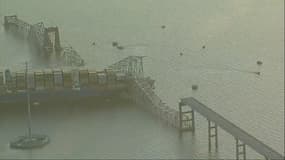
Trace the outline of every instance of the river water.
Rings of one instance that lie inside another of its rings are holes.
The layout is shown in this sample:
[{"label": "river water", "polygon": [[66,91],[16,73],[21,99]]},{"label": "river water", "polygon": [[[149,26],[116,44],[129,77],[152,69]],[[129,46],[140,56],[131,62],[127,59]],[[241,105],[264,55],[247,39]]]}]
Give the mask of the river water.
[{"label": "river water", "polygon": [[[186,0],[82,0],[63,0],[59,1],[29,0],[24,1],[12,0],[1,0],[0,5],[0,15],[7,15],[16,14],[21,18],[31,23],[44,22],[46,26],[59,26],[63,45],[72,45],[86,61],[89,68],[95,68],[99,70],[116,61],[130,55],[145,55],[145,76],[150,76],[156,80],[156,92],[163,100],[172,107],[178,107],[179,98],[193,96],[245,130],[284,155],[284,24],[284,0],[254,0],[248,1],[206,0],[202,1]],[[24,131],[22,115],[11,112],[0,114],[0,158],[142,158],[235,158],[234,138],[220,129],[219,152],[207,153],[207,121],[199,115],[196,119],[197,130],[195,135],[188,133],[180,137],[175,129],[166,126],[150,115],[132,104],[120,104],[114,103],[99,111],[91,105],[75,106],[77,112],[61,104],[62,109],[51,110],[52,114],[39,113],[36,117],[35,128],[41,128],[42,124],[46,124],[42,131],[50,135],[52,140],[50,145],[40,150],[30,151],[20,151],[10,150],[7,146],[8,140]],[[5,36],[1,27],[0,32],[0,69],[8,67],[22,70],[23,62],[30,59],[29,51],[24,44]],[[118,50],[111,46],[113,41],[117,41],[121,44],[127,46],[124,50]],[[263,158],[249,149],[248,158]],[[194,83],[200,86],[196,92],[190,88]],[[260,76],[250,73],[254,71],[262,72]],[[255,64],[259,60],[264,62],[262,66]],[[91,45],[95,41],[95,46]]]}]

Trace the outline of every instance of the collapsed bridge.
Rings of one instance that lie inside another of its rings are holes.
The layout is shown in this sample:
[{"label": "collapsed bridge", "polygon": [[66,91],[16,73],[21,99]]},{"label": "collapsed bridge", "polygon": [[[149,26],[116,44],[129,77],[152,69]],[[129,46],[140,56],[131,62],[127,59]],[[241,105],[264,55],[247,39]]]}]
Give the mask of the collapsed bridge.
[{"label": "collapsed bridge", "polygon": [[44,23],[42,22],[32,25],[20,19],[15,15],[10,16],[4,16],[4,26],[6,33],[7,33],[25,41],[27,41],[31,50],[38,58],[42,60],[49,65],[53,60],[57,65],[70,66],[84,66],[84,61],[77,52],[71,47],[62,47],[60,40],[59,27],[45,27]]},{"label": "collapsed bridge", "polygon": [[0,105],[6,105],[17,102],[24,103],[26,94],[29,92],[36,102],[45,100],[52,101],[56,99],[69,99],[87,97],[91,99],[95,97],[117,96],[123,93],[128,98],[146,109],[166,123],[176,128],[181,132],[190,131],[195,132],[195,118],[194,113],[198,112],[208,120],[208,136],[209,152],[211,152],[211,147],[212,138],[214,138],[216,150],[218,147],[218,126],[233,135],[236,140],[236,159],[246,159],[246,146],[250,147],[267,159],[283,159],[285,157],[232,123],[197,100],[193,98],[183,98],[179,104],[179,108],[171,107],[164,103],[154,92],[154,79],[144,77],[143,56],[129,56],[111,65],[101,72],[94,69],[84,69],[79,67],[84,66],[84,61],[72,47],[67,48],[61,47],[58,27],[50,27],[46,28],[42,22],[34,25],[31,25],[17,18],[17,16],[5,16],[5,21],[4,25],[7,32],[21,39],[27,40],[35,53],[47,60],[54,56],[61,64],[69,66],[76,66],[76,69],[68,70],[60,68],[57,69],[35,70],[23,72],[14,72],[9,70],[0,71]]}]

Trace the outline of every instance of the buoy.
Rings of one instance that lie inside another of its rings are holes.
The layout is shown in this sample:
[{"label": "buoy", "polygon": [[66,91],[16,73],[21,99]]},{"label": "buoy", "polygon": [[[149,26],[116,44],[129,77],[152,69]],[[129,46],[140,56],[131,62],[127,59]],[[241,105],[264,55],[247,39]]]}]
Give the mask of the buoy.
[{"label": "buoy", "polygon": [[115,47],[119,46],[118,45],[118,42],[114,42],[116,41],[112,42],[112,46]]},{"label": "buoy", "polygon": [[258,65],[262,65],[264,63],[261,61],[257,61],[257,62]]},{"label": "buoy", "polygon": [[198,89],[198,85],[192,85],[192,90],[197,90]]}]

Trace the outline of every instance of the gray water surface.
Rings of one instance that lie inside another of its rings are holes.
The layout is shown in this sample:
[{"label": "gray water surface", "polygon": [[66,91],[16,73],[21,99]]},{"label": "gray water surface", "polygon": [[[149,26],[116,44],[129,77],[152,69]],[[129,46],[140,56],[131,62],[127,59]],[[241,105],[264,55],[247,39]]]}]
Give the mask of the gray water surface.
[{"label": "gray water surface", "polygon": [[[32,23],[43,21],[48,26],[59,26],[61,34],[61,39],[64,45],[72,45],[86,61],[89,68],[102,69],[108,65],[130,55],[145,55],[145,75],[150,76],[156,80],[156,92],[166,103],[173,107],[178,107],[179,98],[193,96],[245,130],[284,155],[284,35],[284,0],[252,0],[248,1],[228,0],[134,0],[62,0],[58,1],[30,0],[21,1],[15,0],[1,0],[0,14],[5,15],[17,14],[20,18]],[[9,157],[53,157],[68,158],[72,157],[129,158],[234,158],[234,139],[221,130],[219,153],[207,153],[207,139],[206,120],[198,116],[197,125],[198,129],[194,137],[189,133],[181,139],[175,130],[165,126],[146,113],[131,105],[130,109],[126,107],[111,105],[110,112],[119,116],[111,122],[107,117],[109,113],[93,111],[87,116],[79,110],[75,119],[66,114],[43,116],[37,120],[47,125],[44,131],[52,135],[56,139],[63,141],[53,142],[44,149],[30,152],[10,150],[7,146],[7,140],[25,131],[22,117],[13,114],[0,117],[0,156]],[[25,44],[6,37],[1,27],[0,32],[0,69],[7,67],[22,70],[22,61],[30,59],[30,54]],[[117,50],[110,45],[114,40],[129,47],[124,50]],[[77,137],[77,141],[71,142],[62,132],[67,132],[70,137]],[[199,84],[199,90],[194,92],[190,89],[192,84]],[[55,120],[53,116],[58,117],[62,126],[54,127]],[[249,150],[249,158],[260,158],[260,156]],[[260,76],[248,73],[252,71],[261,71]],[[256,64],[257,59],[265,62],[261,67]],[[93,127],[83,127],[91,121],[95,123]],[[107,123],[112,126],[108,128],[99,129]],[[40,128],[41,124],[36,123],[36,128]],[[96,42],[96,46],[91,46],[92,42]],[[91,114],[100,114],[99,118]],[[179,56],[179,52],[183,52],[183,56]],[[204,44],[207,49],[201,49]],[[163,24],[166,28],[162,29]]]}]

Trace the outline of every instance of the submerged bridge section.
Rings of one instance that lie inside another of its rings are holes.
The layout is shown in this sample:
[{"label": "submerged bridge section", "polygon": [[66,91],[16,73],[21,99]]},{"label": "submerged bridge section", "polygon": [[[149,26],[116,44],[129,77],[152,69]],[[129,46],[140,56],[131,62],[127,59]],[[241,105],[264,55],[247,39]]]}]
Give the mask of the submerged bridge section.
[{"label": "submerged bridge section", "polygon": [[42,22],[32,25],[20,19],[15,15],[11,16],[4,16],[4,27],[6,32],[16,37],[16,38],[21,39],[28,42],[31,50],[36,56],[47,63],[51,63],[51,61],[56,61],[57,65],[70,66],[84,66],[84,61],[75,50],[71,47],[62,47],[60,41],[59,27],[45,27],[44,23]]}]

